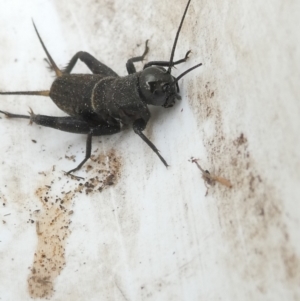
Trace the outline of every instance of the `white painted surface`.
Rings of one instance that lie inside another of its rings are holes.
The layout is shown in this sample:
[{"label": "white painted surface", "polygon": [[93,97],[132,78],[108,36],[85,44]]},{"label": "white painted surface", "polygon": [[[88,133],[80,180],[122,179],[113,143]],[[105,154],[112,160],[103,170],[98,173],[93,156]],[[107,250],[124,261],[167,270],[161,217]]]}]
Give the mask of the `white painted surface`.
[{"label": "white painted surface", "polygon": [[[93,148],[98,150],[97,154],[105,154],[113,148],[122,165],[116,185],[88,195],[75,193],[68,206],[72,210],[70,230],[65,239],[65,265],[58,276],[53,278],[54,292],[50,300],[300,300],[300,205],[300,135],[300,68],[299,1],[195,1],[191,3],[175,56],[180,59],[189,48],[194,52],[189,61],[178,68],[176,75],[200,61],[204,66],[186,77],[180,83],[182,99],[173,109],[156,109],[145,133],[153,140],[171,167],[167,170],[147,146],[130,130],[113,136],[95,140]],[[0,19],[0,90],[23,90],[48,89],[53,79],[45,67],[44,54],[35,35],[31,22],[33,18],[51,54],[59,66],[64,66],[76,51],[87,50],[122,76],[126,74],[125,64],[127,59],[142,52],[144,40],[150,39],[150,52],[146,60],[168,59],[176,30],[185,6],[185,1],[71,1],[25,1],[11,0],[1,2]],[[66,159],[65,155],[75,155],[78,163],[85,148],[85,137],[27,125],[25,120],[8,120],[2,117],[0,121],[0,195],[1,199],[0,214],[0,300],[31,300],[28,283],[38,242],[36,223],[40,217],[31,212],[36,209],[43,209],[37,190],[52,184],[51,197],[61,196],[62,190],[74,190],[77,183],[63,176],[62,170],[73,168],[75,163]],[[64,115],[48,99],[35,97],[1,96],[0,109],[23,114],[31,107],[39,114]],[[204,167],[230,180],[233,185],[232,190],[218,184],[208,190],[208,197],[199,169],[188,161],[192,156],[198,158]],[[78,64],[77,72],[87,72],[82,64]],[[77,174],[88,177],[83,170]]]}]

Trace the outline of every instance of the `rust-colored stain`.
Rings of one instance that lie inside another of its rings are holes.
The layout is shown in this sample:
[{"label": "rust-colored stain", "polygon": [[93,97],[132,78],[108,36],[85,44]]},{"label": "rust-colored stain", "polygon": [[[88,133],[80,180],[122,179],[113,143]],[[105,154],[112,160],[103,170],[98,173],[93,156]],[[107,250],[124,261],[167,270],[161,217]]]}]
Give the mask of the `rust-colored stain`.
[{"label": "rust-colored stain", "polygon": [[[52,296],[54,291],[54,281],[66,265],[65,252],[66,241],[70,233],[69,225],[70,226],[73,210],[71,210],[74,199],[78,194],[83,193],[88,194],[95,193],[99,193],[104,189],[116,184],[120,174],[121,162],[120,157],[117,156],[114,149],[105,154],[94,155],[91,162],[86,168],[87,176],[84,180],[65,178],[58,178],[56,173],[51,172],[47,173],[45,172],[47,184],[37,189],[36,194],[42,204],[42,208],[33,213],[31,219],[35,220],[36,230],[38,241],[30,274],[28,277],[28,285],[29,293],[32,298],[48,298]],[[52,191],[62,191],[59,195]]]},{"label": "rust-colored stain", "polygon": [[[241,132],[234,137],[229,137],[224,130],[224,120],[219,102],[224,101],[220,97],[215,81],[203,82],[197,84],[203,87],[202,91],[190,85],[189,90],[189,99],[198,123],[198,129],[202,131],[203,141],[207,151],[207,158],[200,158],[206,165],[214,167],[214,173],[227,176],[233,186],[232,190],[222,185],[216,185],[210,188],[210,192],[216,200],[220,231],[224,239],[224,244],[231,250],[230,255],[223,259],[229,273],[235,273],[247,280],[255,281],[257,290],[263,294],[271,289],[270,282],[270,270],[276,271],[271,282],[284,283],[290,288],[297,286],[300,282],[300,260],[288,235],[288,229],[285,221],[284,202],[278,197],[277,188],[262,175],[261,168],[251,154],[248,140],[245,134]],[[207,134],[203,128],[202,123],[208,120],[214,126],[214,135]]]},{"label": "rust-colored stain", "polygon": [[67,194],[59,196],[54,196],[51,191],[52,185],[56,184],[53,180],[51,185],[40,188],[37,189],[36,194],[42,204],[43,209],[36,213],[36,233],[38,237],[38,241],[35,253],[34,254],[34,260],[28,280],[29,294],[34,298],[40,298],[49,297],[53,291],[53,280],[58,276],[65,265],[65,247],[66,239],[70,233],[69,226],[71,222],[69,212],[75,192],[71,192]]}]

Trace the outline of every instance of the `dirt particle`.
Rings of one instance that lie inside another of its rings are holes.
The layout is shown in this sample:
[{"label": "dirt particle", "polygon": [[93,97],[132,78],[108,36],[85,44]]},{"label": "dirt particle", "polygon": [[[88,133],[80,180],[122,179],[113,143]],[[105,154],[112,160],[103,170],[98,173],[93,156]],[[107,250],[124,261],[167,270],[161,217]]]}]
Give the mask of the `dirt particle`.
[{"label": "dirt particle", "polygon": [[87,165],[86,170],[86,172],[89,172],[92,168],[93,170],[93,166],[91,165]]},{"label": "dirt particle", "polygon": [[76,162],[75,158],[77,157],[74,155],[70,155],[72,156],[65,155],[65,158],[71,161]]},{"label": "dirt particle", "polygon": [[233,141],[234,145],[239,146],[244,144],[248,142],[246,137],[245,137],[243,133],[241,133],[239,137],[235,140]]},{"label": "dirt particle", "polygon": [[[101,154],[98,156],[92,155],[92,159],[95,163],[92,168],[86,167],[86,171],[90,173],[90,178],[84,183],[85,191],[87,195],[97,191],[100,192],[107,187],[112,186],[116,184],[120,175],[120,170],[122,165],[121,158],[117,156],[114,150],[112,150],[106,154]],[[83,183],[78,184],[78,190],[81,191]]]}]

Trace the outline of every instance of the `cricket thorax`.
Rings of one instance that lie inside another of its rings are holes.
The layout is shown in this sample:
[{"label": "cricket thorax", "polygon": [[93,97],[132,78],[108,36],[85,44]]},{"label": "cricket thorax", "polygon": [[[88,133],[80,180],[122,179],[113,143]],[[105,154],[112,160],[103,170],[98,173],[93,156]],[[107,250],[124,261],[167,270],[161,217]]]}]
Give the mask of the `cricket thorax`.
[{"label": "cricket thorax", "polygon": [[138,119],[142,119],[146,122],[148,122],[150,115],[147,105],[142,101],[138,90],[138,73],[133,74],[125,77],[107,77],[100,80],[95,84],[92,95],[92,105],[94,112],[106,118],[108,116],[117,120],[124,124],[130,124]]}]

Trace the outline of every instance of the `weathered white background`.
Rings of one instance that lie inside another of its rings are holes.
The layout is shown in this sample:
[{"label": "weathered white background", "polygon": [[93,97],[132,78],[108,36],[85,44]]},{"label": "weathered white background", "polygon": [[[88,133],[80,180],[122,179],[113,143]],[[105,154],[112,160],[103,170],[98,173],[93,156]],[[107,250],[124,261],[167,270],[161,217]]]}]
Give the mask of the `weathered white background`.
[{"label": "weathered white background", "polygon": [[[93,149],[104,155],[112,149],[122,163],[117,183],[102,192],[75,195],[70,205],[72,210],[70,230],[63,253],[66,263],[58,276],[40,283],[46,287],[53,280],[54,291],[50,300],[300,300],[300,47],[299,21],[300,2],[296,0],[250,1],[192,0],[176,51],[176,58],[181,58],[189,48],[193,51],[189,61],[174,70],[175,76],[200,61],[204,65],[180,81],[182,99],[173,109],[156,109],[145,132],[158,147],[170,166],[167,170],[156,156],[131,130],[103,139],[95,139]],[[167,60],[186,2],[182,0],[120,1],[89,0],[85,1],[0,0],[0,91],[48,89],[53,79],[43,60],[45,56],[33,29],[31,18],[35,21],[42,37],[57,64],[63,67],[78,50],[88,51],[121,75],[126,75],[125,63],[128,58],[142,53],[144,40],[149,39],[150,52],[146,60]],[[27,120],[9,120],[2,117],[0,122],[0,300],[31,300],[28,283],[38,239],[32,211],[42,207],[36,190],[61,178],[51,192],[54,197],[73,181],[63,175],[62,170],[69,170],[77,164],[64,158],[74,154],[78,163],[85,148],[85,137],[28,125]],[[0,109],[25,114],[30,106],[37,114],[63,115],[48,98],[27,96],[0,96]],[[205,168],[229,179],[233,185],[232,189],[217,185],[206,191],[200,172],[188,159],[197,157]],[[75,72],[88,72],[80,62]],[[78,175],[87,176],[83,169]]]}]

